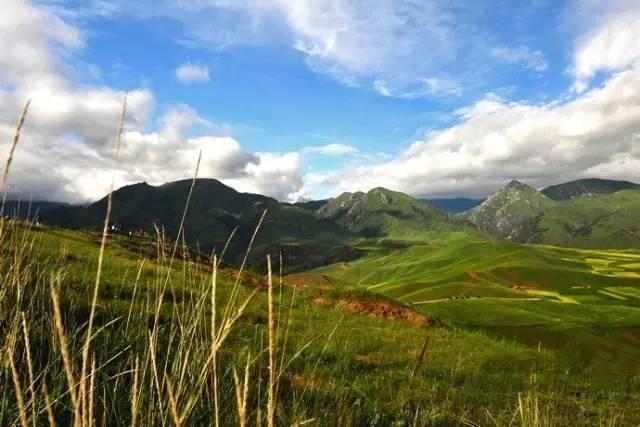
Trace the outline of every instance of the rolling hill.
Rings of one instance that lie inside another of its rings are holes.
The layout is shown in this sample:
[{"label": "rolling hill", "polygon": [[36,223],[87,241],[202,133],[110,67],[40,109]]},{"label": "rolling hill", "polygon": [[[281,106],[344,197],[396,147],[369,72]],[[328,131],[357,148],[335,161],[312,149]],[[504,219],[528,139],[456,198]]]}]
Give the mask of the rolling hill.
[{"label": "rolling hill", "polygon": [[[213,179],[198,179],[195,184],[184,229],[187,243],[207,253],[217,248],[219,253],[235,228],[235,235],[228,248],[227,261],[234,263],[240,262],[263,212],[268,211],[254,245],[252,263],[261,265],[264,253],[282,251],[287,266],[294,269],[323,264],[330,260],[353,256],[349,242],[350,234],[331,222],[317,217],[311,212],[261,195],[239,192]],[[175,237],[192,181],[183,180],[165,184],[158,187],[143,183],[126,186],[113,193],[112,223],[120,225],[124,233],[144,227],[147,234],[155,234],[156,227],[170,237]],[[99,228],[103,222],[107,201],[106,197],[86,207],[60,207],[43,213],[43,220],[47,223],[75,229],[84,228]]]},{"label": "rolling hill", "polygon": [[330,200],[316,212],[318,216],[334,222],[349,231],[361,234],[367,237],[416,237],[425,232],[440,231],[450,231],[462,228],[463,224],[453,219],[431,206],[402,193],[382,188],[376,188],[368,192],[344,193],[338,197]]},{"label": "rolling hill", "polygon": [[640,184],[636,184],[628,181],[618,181],[605,179],[589,178],[569,182],[548,187],[542,190],[541,193],[553,200],[564,200],[571,199],[585,195],[599,195],[610,194],[624,190],[640,190]]}]

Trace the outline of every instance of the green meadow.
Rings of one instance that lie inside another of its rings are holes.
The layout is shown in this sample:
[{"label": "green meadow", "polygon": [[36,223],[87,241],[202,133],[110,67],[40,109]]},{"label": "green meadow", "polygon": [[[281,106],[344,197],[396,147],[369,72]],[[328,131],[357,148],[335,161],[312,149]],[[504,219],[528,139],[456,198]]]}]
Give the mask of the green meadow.
[{"label": "green meadow", "polygon": [[[81,377],[83,353],[100,251],[100,234],[13,223],[4,229],[1,263],[3,348],[13,350],[11,362],[3,362],[0,378],[0,424],[28,423],[65,425],[77,423],[115,425],[266,425],[271,418],[275,425],[520,425],[628,425],[640,422],[638,376],[608,370],[605,378],[595,362],[567,357],[562,350],[491,331],[495,326],[553,329],[570,320],[572,328],[589,328],[599,322],[612,330],[634,327],[638,318],[634,297],[635,279],[627,274],[638,255],[632,252],[571,251],[539,246],[519,246],[487,241],[460,233],[431,237],[427,244],[363,241],[364,259],[280,278],[278,260],[274,260],[272,287],[266,277],[220,264],[216,269],[213,261],[174,245],[148,239],[111,236],[106,245],[84,387]],[[623,301],[597,292],[601,289],[627,298]],[[13,375],[11,366],[32,366]],[[221,340],[212,366],[212,347]],[[273,377],[268,372],[272,354],[275,367]],[[552,269],[558,274],[544,275],[540,269]],[[56,304],[61,307],[61,318],[56,315]]]},{"label": "green meadow", "polygon": [[366,256],[354,261],[340,263],[314,270],[318,274],[331,278],[337,290],[362,290],[387,297],[448,324],[483,330],[488,334],[513,339],[531,346],[541,345],[558,350],[571,359],[575,356],[595,365],[604,374],[638,372],[640,362],[640,250],[601,250],[571,249],[542,245],[524,245],[492,240],[462,232],[427,236],[423,242],[411,241],[375,245],[366,241],[358,248],[366,252]]}]

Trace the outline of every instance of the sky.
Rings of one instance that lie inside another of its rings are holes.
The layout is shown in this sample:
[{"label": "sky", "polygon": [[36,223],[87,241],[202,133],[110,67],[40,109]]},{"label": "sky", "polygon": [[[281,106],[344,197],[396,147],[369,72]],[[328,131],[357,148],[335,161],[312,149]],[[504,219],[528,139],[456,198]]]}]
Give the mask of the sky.
[{"label": "sky", "polygon": [[[84,203],[105,196],[113,179],[115,187],[145,181],[153,185],[193,176],[199,153],[203,153],[198,177],[216,178],[240,191],[261,193],[285,201],[319,199],[381,186],[418,197],[483,197],[515,178],[538,188],[587,176],[640,181],[640,25],[640,3],[636,0],[452,0],[2,0],[0,19],[0,155],[6,156],[22,106],[30,99],[31,106],[9,176],[9,192],[13,198]],[[126,124],[119,159],[113,158],[118,118],[127,92]]]}]

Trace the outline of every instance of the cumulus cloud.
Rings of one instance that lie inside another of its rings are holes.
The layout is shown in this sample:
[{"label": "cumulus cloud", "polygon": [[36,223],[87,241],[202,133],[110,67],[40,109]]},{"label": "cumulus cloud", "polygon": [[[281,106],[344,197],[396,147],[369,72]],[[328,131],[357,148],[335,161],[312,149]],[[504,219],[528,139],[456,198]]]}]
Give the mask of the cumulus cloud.
[{"label": "cumulus cloud", "polygon": [[570,71],[575,80],[574,90],[581,92],[587,89],[591,81],[598,73],[616,71],[639,65],[640,59],[640,49],[637,44],[640,37],[640,3],[634,0],[612,0],[608,2],[600,2],[593,0],[584,0],[573,5],[581,11],[583,31],[576,41],[573,57],[573,62]]},{"label": "cumulus cloud", "polygon": [[6,0],[6,13],[0,17],[0,139],[0,152],[6,153],[20,109],[28,98],[32,102],[20,145],[16,153],[9,179],[11,196],[25,199],[82,202],[94,200],[105,195],[113,175],[116,187],[144,180],[156,184],[192,176],[198,153],[202,152],[201,177],[214,177],[248,192],[258,190],[265,194],[284,199],[295,193],[302,184],[298,154],[249,153],[230,135],[227,127],[216,125],[185,105],[170,106],[160,117],[160,125],[156,131],[147,131],[155,99],[150,91],[143,89],[129,90],[126,129],[119,163],[113,164],[113,149],[124,92],[114,88],[75,84],[68,79],[66,70],[70,68],[75,51],[84,45],[84,34],[50,9],[35,5],[26,0]]},{"label": "cumulus cloud", "polygon": [[635,68],[615,74],[600,87],[587,92],[574,100],[537,105],[532,105],[525,102],[509,102],[492,95],[459,112],[462,121],[458,125],[439,131],[431,132],[425,140],[416,142],[406,149],[396,158],[388,162],[337,171],[325,178],[325,184],[333,186],[338,191],[366,190],[378,186],[384,186],[418,195],[463,195],[484,196],[511,179],[520,179],[539,187],[571,179],[588,176],[599,176],[640,180],[640,152],[637,147],[640,143],[640,69]]},{"label": "cumulus cloud", "polygon": [[180,83],[187,84],[201,82],[205,82],[210,81],[210,74],[208,66],[204,65],[184,64],[175,69],[175,75],[177,79]]}]

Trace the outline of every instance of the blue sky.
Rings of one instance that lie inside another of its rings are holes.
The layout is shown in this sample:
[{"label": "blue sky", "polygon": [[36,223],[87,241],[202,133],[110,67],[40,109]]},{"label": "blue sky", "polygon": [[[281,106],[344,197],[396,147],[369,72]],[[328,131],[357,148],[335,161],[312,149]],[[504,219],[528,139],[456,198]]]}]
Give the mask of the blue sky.
[{"label": "blue sky", "polygon": [[[539,187],[568,179],[593,176],[640,180],[637,144],[640,116],[634,97],[638,75],[640,6],[633,0],[557,0],[448,2],[435,0],[299,0],[221,0],[149,1],[9,0],[8,14],[0,20],[0,50],[8,53],[0,63],[0,129],[9,133],[21,104],[32,98],[31,126],[25,132],[26,155],[17,158],[12,190],[23,197],[87,201],[103,195],[113,175],[117,186],[144,180],[156,184],[190,176],[198,151],[204,153],[200,176],[217,178],[242,191],[260,192],[285,200],[330,197],[345,191],[367,190],[380,185],[418,196],[483,196],[512,179],[520,179]],[[119,105],[125,91],[131,93],[122,163],[113,165],[111,150]],[[40,180],[43,169],[51,176]]]}]

